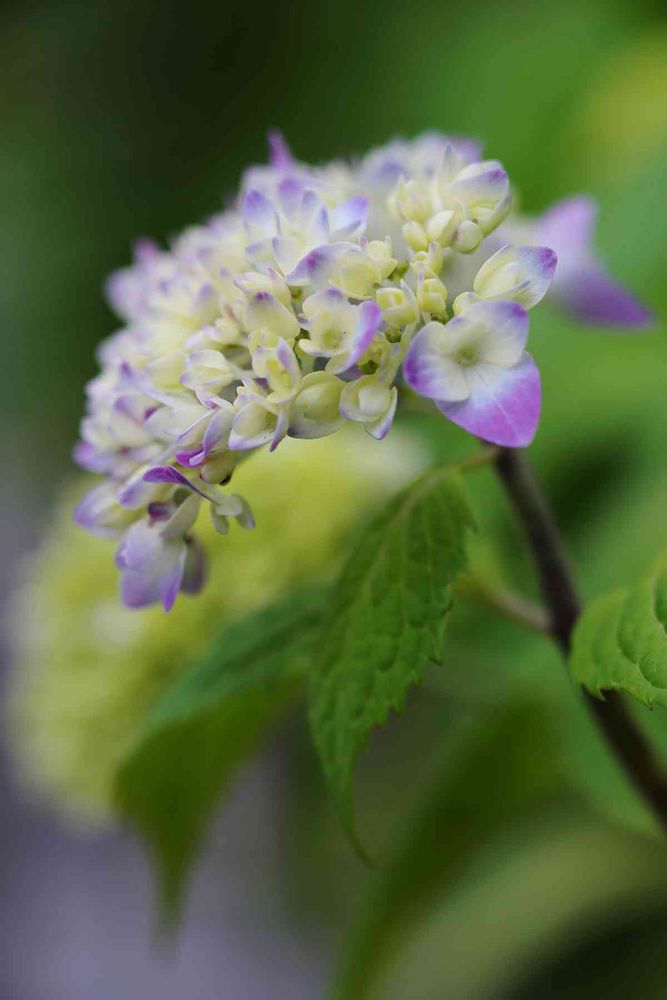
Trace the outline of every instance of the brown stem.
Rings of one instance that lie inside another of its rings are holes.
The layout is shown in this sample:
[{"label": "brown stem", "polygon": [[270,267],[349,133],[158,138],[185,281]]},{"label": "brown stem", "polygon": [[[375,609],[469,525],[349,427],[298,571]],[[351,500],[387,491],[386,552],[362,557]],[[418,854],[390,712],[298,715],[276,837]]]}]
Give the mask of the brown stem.
[{"label": "brown stem", "polygon": [[[523,530],[537,569],[541,591],[550,615],[550,633],[566,658],[569,654],[573,629],[581,610],[580,603],[556,523],[529,464],[522,453],[514,449],[501,449],[495,460],[495,467]],[[587,706],[629,777],[657,816],[662,825],[667,829],[667,781],[642,733],[637,727],[622,698],[617,692],[608,692],[603,702],[584,691]]]}]

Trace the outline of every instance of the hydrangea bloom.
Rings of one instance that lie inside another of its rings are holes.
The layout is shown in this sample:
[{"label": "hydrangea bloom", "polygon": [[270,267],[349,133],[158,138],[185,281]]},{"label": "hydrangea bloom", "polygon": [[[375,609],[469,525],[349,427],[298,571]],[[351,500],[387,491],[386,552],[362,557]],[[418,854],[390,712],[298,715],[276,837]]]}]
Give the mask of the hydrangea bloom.
[{"label": "hydrangea bloom", "polygon": [[[395,141],[356,162],[310,167],[294,160],[281,137],[272,135],[270,164],[248,170],[235,203],[203,225],[186,230],[165,252],[147,240],[137,246],[133,266],[113,276],[108,285],[109,300],[126,324],[100,348],[101,374],[88,385],[88,407],[76,453],[80,465],[107,478],[78,506],[77,521],[95,532],[120,538],[117,558],[125,603],[136,608],[160,601],[168,611],[180,590],[195,590],[203,580],[201,556],[191,532],[203,501],[207,503],[216,529],[224,534],[233,520],[248,528],[254,523],[246,500],[225,488],[242,456],[265,445],[274,451],[286,437],[315,438],[331,434],[349,420],[381,440],[392,426],[402,383],[435,402],[443,415],[484,440],[503,446],[525,447],[535,434],[540,410],[540,375],[526,348],[529,310],[545,296],[554,275],[557,254],[538,239],[542,230],[564,249],[564,300],[588,304],[590,317],[599,316],[604,273],[590,255],[582,223],[578,238],[568,224],[510,221],[510,181],[500,162],[482,159],[476,142],[432,134],[410,141]],[[615,319],[637,318],[619,306],[617,285]]]}]

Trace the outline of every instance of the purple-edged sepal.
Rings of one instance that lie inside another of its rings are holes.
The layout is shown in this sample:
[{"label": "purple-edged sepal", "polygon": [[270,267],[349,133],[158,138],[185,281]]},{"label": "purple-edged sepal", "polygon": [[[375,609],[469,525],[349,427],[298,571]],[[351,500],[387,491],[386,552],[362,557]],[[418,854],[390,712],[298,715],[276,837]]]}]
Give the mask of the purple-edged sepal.
[{"label": "purple-edged sepal", "polygon": [[450,403],[438,402],[437,407],[447,418],[484,441],[504,447],[526,447],[532,442],[538,426],[541,401],[541,385],[539,371],[530,355],[524,353],[518,364],[508,370],[489,365],[479,365],[470,378],[470,397],[466,401]]}]

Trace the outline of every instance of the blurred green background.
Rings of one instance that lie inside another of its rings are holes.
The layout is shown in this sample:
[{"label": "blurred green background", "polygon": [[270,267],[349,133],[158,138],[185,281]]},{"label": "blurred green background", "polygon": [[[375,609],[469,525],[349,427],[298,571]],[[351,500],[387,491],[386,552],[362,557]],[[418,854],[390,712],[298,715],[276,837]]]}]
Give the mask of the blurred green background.
[{"label": "blurred green background", "polygon": [[[298,155],[309,161],[354,153],[398,135],[432,128],[478,136],[508,170],[527,212],[539,211],[562,195],[587,190],[601,201],[599,247],[614,273],[660,314],[667,307],[665,181],[667,145],[667,26],[660,3],[582,0],[577,4],[507,2],[388,4],[382,0],[239,5],[147,2],[4,2],[0,43],[2,137],[0,259],[3,363],[0,367],[5,585],[12,589],[12,564],[20,548],[34,545],[59,481],[68,476],[85,381],[95,371],[94,347],[115,323],[100,294],[105,274],[126,262],[137,234],[161,238],[214,211],[232,191],[244,166],[264,159],[266,129],[280,126]],[[543,642],[464,609],[452,626],[448,668],[431,673],[403,719],[376,739],[361,768],[358,799],[367,834],[384,863],[369,873],[351,855],[329,811],[302,720],[294,718],[270,748],[282,795],[263,881],[247,889],[256,908],[268,907],[276,927],[292,927],[296,947],[317,956],[310,981],[295,975],[278,996],[310,998],[338,962],[341,996],[356,1000],[368,995],[416,1000],[441,998],[662,997],[666,995],[667,863],[650,820],[599,743],[555,655]],[[533,456],[560,518],[587,599],[639,575],[667,545],[667,463],[665,456],[667,361],[663,330],[629,336],[579,328],[547,306],[533,318],[532,349],[544,373],[544,418]],[[504,579],[528,590],[531,584],[501,497],[484,473],[472,486],[484,538],[476,557]],[[19,874],[15,888],[57,912],[58,899],[19,877],[32,863],[30,852],[10,834],[46,823],[8,796],[8,861]],[[440,457],[450,458],[470,447],[461,433],[430,419],[405,419]],[[109,978],[95,998],[112,997],[118,953],[94,946],[95,924],[62,949],[89,950]],[[17,974],[4,998],[86,997],[86,979],[74,971],[61,992],[40,991]],[[157,981],[147,956],[122,995],[152,996]],[[240,996],[266,996],[253,983],[253,928],[247,930]],[[667,748],[667,718],[656,712],[641,720]],[[197,960],[215,966],[216,950],[202,947]],[[235,867],[235,857],[222,855],[218,867]],[[103,890],[92,879],[82,895]]]}]

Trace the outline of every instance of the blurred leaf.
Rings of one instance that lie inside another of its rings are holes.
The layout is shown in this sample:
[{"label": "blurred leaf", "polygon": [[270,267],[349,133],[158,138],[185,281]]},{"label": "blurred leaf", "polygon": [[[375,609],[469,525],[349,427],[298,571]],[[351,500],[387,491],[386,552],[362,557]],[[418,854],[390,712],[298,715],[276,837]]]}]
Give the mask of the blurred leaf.
[{"label": "blurred leaf", "polygon": [[554,736],[546,708],[531,702],[521,702],[484,715],[471,727],[456,754],[449,747],[446,762],[418,811],[410,819],[389,865],[376,875],[348,939],[334,992],[335,1000],[362,1000],[375,994],[377,982],[396,948],[409,937],[434,902],[470,862],[470,858],[509,821],[520,822],[527,808],[534,809],[536,802],[542,802],[562,785]]},{"label": "blurred leaf", "polygon": [[322,592],[301,593],[225,629],[205,659],[172,685],[150,715],[117,780],[117,799],[121,812],[138,828],[155,855],[160,884],[161,916],[167,920],[175,919],[181,902],[187,870],[195,854],[217,798],[239,764],[249,755],[266,729],[290,701],[311,660],[314,637],[321,617]]},{"label": "blurred leaf", "polygon": [[419,681],[429,659],[440,663],[445,622],[452,603],[452,583],[464,564],[466,531],[473,527],[473,518],[458,475],[449,468],[439,468],[426,475],[393,498],[366,530],[345,567],[335,593],[310,691],[310,718],[314,739],[344,824],[353,837],[351,782],[355,759],[373,727],[385,722],[390,710],[401,711],[409,686]]},{"label": "blurred leaf", "polygon": [[600,697],[603,690],[623,690],[649,706],[655,703],[667,708],[667,559],[663,558],[649,578],[630,589],[615,591],[598,599],[586,609],[576,629],[570,668],[574,678],[596,696]]},{"label": "blurred leaf", "polygon": [[[501,955],[489,955],[486,965],[486,983],[499,980],[488,967],[495,958],[507,985],[493,1000],[590,1000],[599,996],[607,1000],[656,1000],[664,995],[667,965],[664,943],[667,932],[667,909],[664,902],[664,861],[654,848],[662,846],[623,839],[621,831],[610,831],[604,839],[584,829],[578,834],[572,831],[569,844],[553,842],[550,855],[541,855],[552,882],[547,893],[538,879],[536,898],[504,928],[504,941],[495,940]],[[567,848],[572,856],[578,847],[578,853],[563,879],[556,881],[567,860]],[[521,933],[525,940],[519,954],[512,944]],[[616,873],[610,888],[604,869]],[[633,850],[638,858],[633,862],[629,856]],[[656,866],[662,870],[656,880]],[[598,876],[597,887],[591,880]],[[570,889],[570,901],[564,895]]]},{"label": "blurred leaf", "polygon": [[[459,881],[449,886],[409,940],[390,958],[390,964],[375,996],[384,1000],[438,1000],[451,997],[461,1000],[544,1000],[548,997],[623,998],[654,1000],[664,995],[664,983],[655,993],[646,988],[647,969],[654,984],[656,959],[651,940],[633,970],[623,968],[630,927],[640,913],[656,927],[664,920],[667,872],[664,843],[596,823],[577,810],[565,807],[546,815],[538,809],[505,835],[497,837],[478,853]],[[544,961],[603,936],[614,928],[618,936],[605,953],[606,976],[600,978],[588,962],[579,966],[577,980],[579,991],[550,978]],[[626,975],[626,991],[618,988],[617,976]],[[525,982],[537,970],[544,973],[537,982]]]}]

